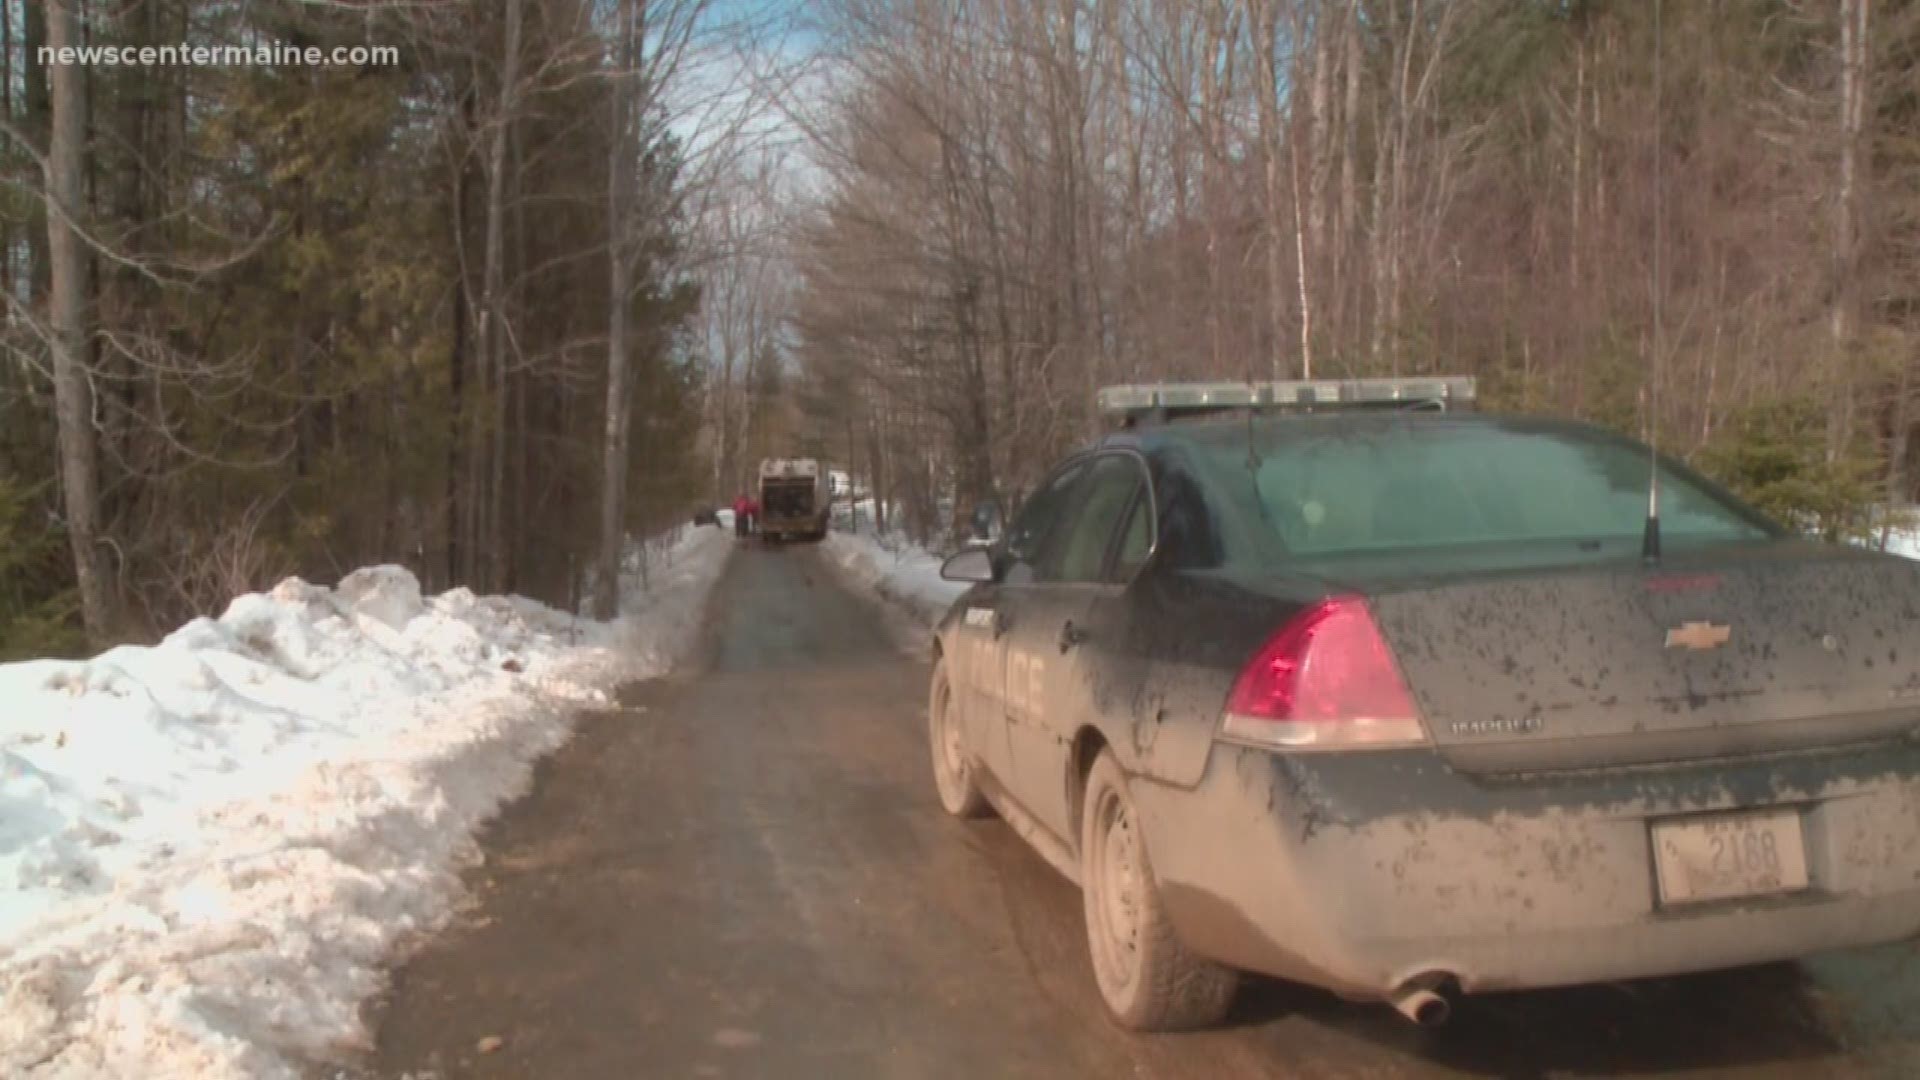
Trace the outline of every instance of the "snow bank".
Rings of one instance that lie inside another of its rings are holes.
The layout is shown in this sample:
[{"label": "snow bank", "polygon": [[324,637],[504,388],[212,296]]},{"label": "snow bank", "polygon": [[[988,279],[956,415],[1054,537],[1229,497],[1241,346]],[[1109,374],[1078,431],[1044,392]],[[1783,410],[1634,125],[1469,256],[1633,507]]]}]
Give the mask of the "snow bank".
[{"label": "snow bank", "polygon": [[1895,530],[1890,532],[1884,551],[1911,559],[1920,559],[1920,532],[1909,530]]},{"label": "snow bank", "polygon": [[117,648],[85,662],[37,661],[0,666],[0,1076],[283,1076],[366,1044],[359,1005],[383,983],[382,965],[399,942],[442,925],[460,889],[457,872],[476,853],[472,831],[526,784],[532,761],[563,743],[577,707],[604,704],[615,682],[659,674],[675,660],[730,547],[721,529],[687,533],[655,570],[650,592],[629,598],[631,616],[611,624],[582,621],[520,597],[477,597],[464,588],[425,598],[412,574],[395,566],[357,571],[331,590],[294,579],[233,601],[221,618],[191,621],[154,648]]},{"label": "snow bank", "polygon": [[967,584],[947,581],[938,576],[943,559],[899,536],[876,537],[868,528],[855,532],[832,531],[824,545],[831,562],[848,580],[904,608],[921,626],[932,626],[967,588]]}]

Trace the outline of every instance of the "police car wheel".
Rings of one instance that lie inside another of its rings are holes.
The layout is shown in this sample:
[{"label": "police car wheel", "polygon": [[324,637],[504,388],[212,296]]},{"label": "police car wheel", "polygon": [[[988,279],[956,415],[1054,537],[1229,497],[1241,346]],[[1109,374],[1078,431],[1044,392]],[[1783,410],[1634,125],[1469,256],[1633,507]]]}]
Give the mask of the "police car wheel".
[{"label": "police car wheel", "polygon": [[1179,941],[1161,903],[1136,810],[1128,792],[1124,774],[1110,751],[1102,750],[1088,777],[1081,812],[1081,876],[1086,926],[1096,983],[1111,1014],[1124,1027],[1145,1031],[1191,1029],[1216,1024],[1226,1015],[1237,989],[1238,973],[1192,953]]},{"label": "police car wheel", "polygon": [[929,707],[929,740],[936,787],[943,809],[956,817],[973,818],[985,815],[990,807],[973,779],[972,765],[966,753],[959,709],[943,659],[936,663],[932,680]]}]

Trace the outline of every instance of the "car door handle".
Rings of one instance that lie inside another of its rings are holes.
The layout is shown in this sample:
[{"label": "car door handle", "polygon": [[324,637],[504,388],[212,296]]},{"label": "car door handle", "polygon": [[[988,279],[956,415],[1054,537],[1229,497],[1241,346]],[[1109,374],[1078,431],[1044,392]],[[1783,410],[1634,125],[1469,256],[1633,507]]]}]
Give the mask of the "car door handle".
[{"label": "car door handle", "polygon": [[1059,640],[1060,652],[1065,653],[1074,647],[1087,641],[1091,635],[1085,628],[1077,626],[1069,619],[1063,626]]}]

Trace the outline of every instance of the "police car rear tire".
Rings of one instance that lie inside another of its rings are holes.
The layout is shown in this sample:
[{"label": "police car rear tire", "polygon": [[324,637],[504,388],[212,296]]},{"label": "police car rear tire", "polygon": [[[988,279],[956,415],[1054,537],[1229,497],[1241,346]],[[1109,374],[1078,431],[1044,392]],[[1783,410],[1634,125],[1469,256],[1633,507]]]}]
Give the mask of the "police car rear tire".
[{"label": "police car rear tire", "polygon": [[962,818],[977,818],[989,813],[989,804],[973,778],[973,765],[966,751],[958,706],[946,665],[943,659],[936,662],[931,685],[929,705],[929,740],[936,787],[942,807],[951,815]]},{"label": "police car rear tire", "polygon": [[1238,973],[1191,952],[1177,937],[1160,898],[1136,810],[1129,794],[1124,773],[1110,751],[1102,750],[1089,773],[1081,813],[1081,874],[1086,926],[1096,983],[1112,1017],[1124,1027],[1144,1032],[1210,1027],[1225,1018],[1238,988]]}]

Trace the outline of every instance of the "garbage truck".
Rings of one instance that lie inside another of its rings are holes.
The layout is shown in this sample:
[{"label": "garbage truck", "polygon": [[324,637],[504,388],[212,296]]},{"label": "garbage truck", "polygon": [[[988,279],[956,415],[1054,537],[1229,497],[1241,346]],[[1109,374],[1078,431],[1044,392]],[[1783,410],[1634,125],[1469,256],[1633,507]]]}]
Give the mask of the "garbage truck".
[{"label": "garbage truck", "polygon": [[830,505],[827,471],[818,460],[807,458],[767,458],[759,464],[760,537],[769,540],[802,539],[818,541],[824,538],[828,528]]}]

